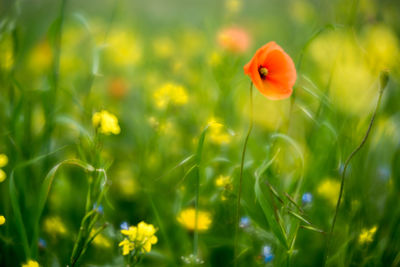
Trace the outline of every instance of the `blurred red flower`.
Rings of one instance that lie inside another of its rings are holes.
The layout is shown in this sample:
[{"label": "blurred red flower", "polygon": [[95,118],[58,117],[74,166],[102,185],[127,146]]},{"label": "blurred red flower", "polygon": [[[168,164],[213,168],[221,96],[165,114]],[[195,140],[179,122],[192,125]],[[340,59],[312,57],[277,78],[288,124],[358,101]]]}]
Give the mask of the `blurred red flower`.
[{"label": "blurred red flower", "polygon": [[231,28],[226,28],[221,30],[218,35],[218,42],[221,47],[229,51],[236,53],[241,53],[246,52],[250,45],[250,38],[248,34],[244,29],[237,27],[229,27]]},{"label": "blurred red flower", "polygon": [[108,88],[109,93],[113,98],[120,99],[124,98],[127,95],[128,91],[128,85],[126,81],[122,78],[116,77],[117,78],[113,78],[110,82]]}]

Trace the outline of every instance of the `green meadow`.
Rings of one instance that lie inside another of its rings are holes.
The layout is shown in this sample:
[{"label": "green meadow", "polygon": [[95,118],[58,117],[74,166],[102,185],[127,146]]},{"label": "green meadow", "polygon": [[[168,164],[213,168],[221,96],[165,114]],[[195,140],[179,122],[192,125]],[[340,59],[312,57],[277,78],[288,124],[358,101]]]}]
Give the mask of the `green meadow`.
[{"label": "green meadow", "polygon": [[265,266],[301,267],[320,266],[400,266],[400,0],[118,0],[0,0],[0,266],[14,267],[79,266]]}]

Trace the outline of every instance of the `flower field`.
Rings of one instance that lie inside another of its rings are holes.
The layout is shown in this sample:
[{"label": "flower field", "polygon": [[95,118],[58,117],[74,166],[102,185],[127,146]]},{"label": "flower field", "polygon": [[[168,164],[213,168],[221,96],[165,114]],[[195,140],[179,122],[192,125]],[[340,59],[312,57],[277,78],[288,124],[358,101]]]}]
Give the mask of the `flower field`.
[{"label": "flower field", "polygon": [[49,266],[319,266],[400,266],[400,2],[395,0],[202,0],[86,0],[1,0],[0,6],[0,266],[44,267]]}]

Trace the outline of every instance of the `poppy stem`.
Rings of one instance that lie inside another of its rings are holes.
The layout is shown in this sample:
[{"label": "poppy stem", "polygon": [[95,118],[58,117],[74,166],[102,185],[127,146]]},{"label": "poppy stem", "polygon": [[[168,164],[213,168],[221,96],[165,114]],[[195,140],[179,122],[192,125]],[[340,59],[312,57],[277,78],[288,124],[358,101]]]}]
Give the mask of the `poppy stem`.
[{"label": "poppy stem", "polygon": [[326,255],[323,266],[325,266],[329,256],[329,252],[331,244],[332,237],[337,218],[342,197],[344,189],[344,186],[346,171],[351,160],[355,155],[363,146],[366,142],[373,125],[377,112],[379,108],[384,90],[387,84],[388,75],[385,71],[381,73],[381,78],[379,94],[376,106],[371,118],[368,128],[361,142],[351,153],[346,160],[343,169],[341,177],[341,183],[338,200],[337,201],[335,212],[327,242]]},{"label": "poppy stem", "polygon": [[238,235],[240,216],[240,204],[242,189],[242,183],[244,164],[247,147],[248,140],[250,136],[253,126],[253,84],[254,83],[250,82],[250,87],[249,91],[250,95],[250,116],[249,127],[245,139],[242,152],[240,169],[239,182],[236,210],[236,215],[234,223],[235,223],[235,228],[234,249],[234,266],[236,267],[237,265],[238,251]]}]

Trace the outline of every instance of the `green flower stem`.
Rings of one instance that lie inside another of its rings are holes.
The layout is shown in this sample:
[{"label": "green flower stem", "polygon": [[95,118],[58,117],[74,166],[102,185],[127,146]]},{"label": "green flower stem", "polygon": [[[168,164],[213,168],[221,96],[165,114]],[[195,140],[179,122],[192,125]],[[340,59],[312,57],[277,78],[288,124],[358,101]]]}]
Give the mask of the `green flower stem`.
[{"label": "green flower stem", "polygon": [[239,182],[236,210],[236,215],[234,223],[235,223],[235,227],[234,248],[234,266],[237,266],[238,246],[238,234],[240,215],[240,204],[242,189],[242,184],[245,156],[247,148],[247,144],[253,127],[253,84],[251,81],[249,90],[250,98],[250,118],[248,131],[244,142],[242,153],[240,169]]},{"label": "green flower stem", "polygon": [[[332,237],[337,218],[344,189],[344,185],[346,172],[349,164],[352,159],[359,150],[363,147],[366,142],[373,125],[377,112],[379,108],[384,90],[387,84],[387,78],[385,82],[381,80],[380,86],[379,94],[376,106],[372,116],[367,130],[361,142],[351,153],[346,160],[344,166],[341,177],[341,184],[339,194],[333,219],[330,231],[327,242],[326,255],[325,259],[324,266],[328,260]],[[382,76],[388,77],[387,76],[387,73],[384,72],[380,75],[382,80]]]},{"label": "green flower stem", "polygon": [[194,168],[195,176],[195,226],[193,240],[193,254],[197,259],[198,251],[198,242],[199,238],[198,231],[198,209],[199,205],[200,183],[200,168],[202,157],[202,153],[205,139],[207,131],[209,126],[207,125],[200,135],[196,152],[195,159],[195,164]]}]

